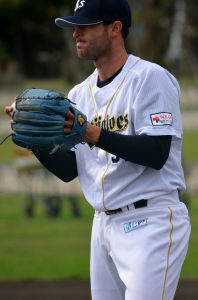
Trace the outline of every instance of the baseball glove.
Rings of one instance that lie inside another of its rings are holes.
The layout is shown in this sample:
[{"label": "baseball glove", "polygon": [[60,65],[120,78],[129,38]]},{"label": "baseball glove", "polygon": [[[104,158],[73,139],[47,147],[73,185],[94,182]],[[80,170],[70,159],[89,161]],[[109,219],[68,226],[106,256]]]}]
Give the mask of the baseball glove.
[{"label": "baseball glove", "polygon": [[[87,122],[87,117],[73,106],[71,101],[66,98],[63,94],[52,91],[32,88],[33,89],[27,89],[20,94],[16,99],[16,109],[12,116],[13,121],[11,125],[13,132],[12,139],[15,144],[22,147],[35,152],[44,151],[52,154],[61,149],[62,150],[67,151],[82,141],[86,130]],[[70,134],[64,134],[64,126],[65,116],[70,110],[74,115],[74,123]]]}]

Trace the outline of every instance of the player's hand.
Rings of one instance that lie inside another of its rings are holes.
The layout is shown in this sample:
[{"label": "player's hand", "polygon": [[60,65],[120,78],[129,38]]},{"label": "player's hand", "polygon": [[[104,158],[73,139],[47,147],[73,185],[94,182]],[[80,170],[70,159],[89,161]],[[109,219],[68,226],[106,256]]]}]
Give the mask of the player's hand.
[{"label": "player's hand", "polygon": [[101,128],[100,128],[96,126],[91,124],[92,123],[87,122],[87,126],[86,131],[84,136],[83,141],[89,143],[96,145],[98,143],[100,136],[101,132]]},{"label": "player's hand", "polygon": [[16,96],[12,105],[8,106],[5,107],[5,113],[10,117],[12,117],[12,112],[13,112],[15,108]]},{"label": "player's hand", "polygon": [[11,106],[6,106],[5,108],[5,112],[10,118],[11,116],[11,114],[13,110],[13,107]]},{"label": "player's hand", "polygon": [[64,133],[66,134],[70,134],[71,131],[74,123],[74,114],[70,111],[66,114],[65,118],[64,127]]},{"label": "player's hand", "polygon": [[[100,128],[93,125],[88,122],[87,121],[87,126],[85,134],[83,140],[85,142],[96,144],[97,144],[98,141],[100,136],[101,130]],[[68,112],[66,115],[64,125],[64,132],[65,134],[69,134],[71,131],[73,126],[74,120],[74,116],[72,112]]]}]

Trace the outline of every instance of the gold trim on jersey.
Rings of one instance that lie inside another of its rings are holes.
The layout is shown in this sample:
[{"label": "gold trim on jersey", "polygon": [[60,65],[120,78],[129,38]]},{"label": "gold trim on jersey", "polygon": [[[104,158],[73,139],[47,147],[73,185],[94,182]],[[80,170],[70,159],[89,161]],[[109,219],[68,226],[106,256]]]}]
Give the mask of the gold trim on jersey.
[{"label": "gold trim on jersey", "polygon": [[93,102],[96,114],[97,120],[98,118],[98,113],[97,108],[93,94],[92,89],[90,83],[89,84],[89,88],[91,96],[91,98]]},{"label": "gold trim on jersey", "polygon": [[[108,104],[107,105],[105,113],[104,120],[108,119],[107,118],[107,115],[109,107],[115,96],[121,87],[125,80],[128,74],[131,70],[141,59],[138,59],[129,69],[125,75],[123,79],[114,93],[111,98]],[[104,192],[104,179],[109,167],[109,163],[108,152],[106,152],[106,156],[107,166],[105,171],[102,176],[102,184],[103,198],[102,200],[104,209],[107,210],[109,209],[105,206],[105,204],[104,197],[105,199]],[[93,94],[90,82],[89,84],[89,88],[91,96],[92,102],[93,100],[94,107],[96,114],[98,121],[100,116],[98,114],[97,107]],[[118,132],[118,130],[113,131],[116,132]],[[102,117],[101,120],[102,121]],[[102,124],[102,122],[100,123]]]},{"label": "gold trim on jersey", "polygon": [[167,256],[167,265],[165,275],[163,288],[162,299],[163,300],[164,298],[166,283],[168,270],[169,266],[169,260],[170,252],[172,244],[172,234],[174,226],[173,227],[172,218],[172,210],[169,206],[168,208],[170,211],[170,222],[171,226],[170,235],[170,240]]}]

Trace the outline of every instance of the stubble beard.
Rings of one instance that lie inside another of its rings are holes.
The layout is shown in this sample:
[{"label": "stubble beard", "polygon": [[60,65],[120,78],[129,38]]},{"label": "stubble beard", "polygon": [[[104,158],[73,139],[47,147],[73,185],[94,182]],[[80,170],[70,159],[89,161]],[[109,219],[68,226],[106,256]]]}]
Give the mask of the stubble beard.
[{"label": "stubble beard", "polygon": [[97,61],[106,55],[109,51],[110,47],[110,43],[108,38],[105,34],[100,40],[96,40],[96,39],[89,41],[89,43],[87,44],[85,49],[81,50],[82,49],[77,49],[77,53],[78,57],[82,59],[89,60],[96,62]]}]

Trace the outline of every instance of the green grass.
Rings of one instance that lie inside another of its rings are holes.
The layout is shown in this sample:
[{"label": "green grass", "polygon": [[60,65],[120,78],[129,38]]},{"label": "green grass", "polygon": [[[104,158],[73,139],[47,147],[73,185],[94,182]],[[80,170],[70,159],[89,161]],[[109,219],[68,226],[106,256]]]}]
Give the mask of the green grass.
[{"label": "green grass", "polygon": [[[25,196],[11,196],[7,195],[0,198],[0,280],[11,279],[49,279],[47,280],[70,278],[89,278],[89,255],[91,227],[93,211],[83,198],[78,199],[81,208],[82,216],[78,219],[73,218],[67,199],[63,200],[63,208],[60,217],[56,219],[47,219],[44,214],[42,201],[37,200],[34,219],[28,219],[23,212],[23,205],[25,200]],[[198,277],[198,256],[197,252],[198,246],[198,198],[193,198],[191,202],[190,212],[192,227],[192,231],[188,253],[182,271],[182,277],[194,278]]]},{"label": "green grass", "polygon": [[190,77],[185,77],[177,78],[179,82],[179,84],[183,87],[197,87],[198,85],[198,77],[196,76],[188,76]]},{"label": "green grass", "polygon": [[198,161],[198,132],[194,131],[196,132],[184,132],[183,139],[183,156],[185,161],[188,162]]},{"label": "green grass", "polygon": [[5,116],[5,112],[4,109],[5,111],[4,107],[0,107],[0,117],[3,116]]},{"label": "green grass", "polygon": [[[12,142],[11,137],[9,138],[1,145],[0,146],[0,163],[11,163],[13,161],[14,157],[14,151],[16,148],[15,144]],[[6,136],[0,136],[0,141],[2,141],[5,137]]]},{"label": "green grass", "polygon": [[36,202],[36,210],[34,219],[28,219],[23,212],[23,205],[25,200],[25,196],[0,196],[0,279],[57,279],[74,277],[85,278],[89,278],[89,246],[91,226],[93,211],[83,198],[79,200],[82,213],[82,217],[78,219],[73,218],[67,201],[65,199],[61,215],[58,219],[49,219],[44,216],[42,201]]}]

